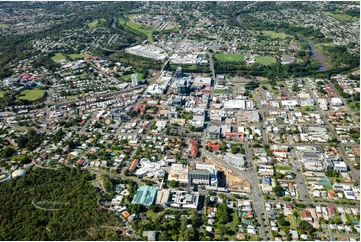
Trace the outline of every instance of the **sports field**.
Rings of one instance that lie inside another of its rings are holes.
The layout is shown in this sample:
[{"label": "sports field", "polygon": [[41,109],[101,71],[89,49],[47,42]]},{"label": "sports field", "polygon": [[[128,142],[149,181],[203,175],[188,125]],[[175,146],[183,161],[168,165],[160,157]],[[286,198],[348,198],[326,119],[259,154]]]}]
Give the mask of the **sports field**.
[{"label": "sports field", "polygon": [[292,36],[285,33],[280,32],[268,31],[262,31],[263,34],[267,36],[270,36],[272,38],[281,38],[283,39],[287,37],[291,37]]},{"label": "sports field", "polygon": [[237,61],[241,62],[245,60],[244,59],[245,55],[243,54],[215,54],[215,58],[220,61],[230,62]]},{"label": "sports field", "polygon": [[64,60],[65,60],[65,56],[61,53],[56,53],[55,56],[54,55],[51,59],[55,61]]},{"label": "sports field", "polygon": [[21,100],[25,100],[32,101],[37,100],[43,97],[46,91],[44,90],[38,89],[34,89],[32,90],[26,90],[22,92],[21,93],[17,98]]},{"label": "sports field", "polygon": [[270,65],[274,63],[276,63],[276,58],[267,56],[256,56],[255,58],[256,62],[264,65]]}]

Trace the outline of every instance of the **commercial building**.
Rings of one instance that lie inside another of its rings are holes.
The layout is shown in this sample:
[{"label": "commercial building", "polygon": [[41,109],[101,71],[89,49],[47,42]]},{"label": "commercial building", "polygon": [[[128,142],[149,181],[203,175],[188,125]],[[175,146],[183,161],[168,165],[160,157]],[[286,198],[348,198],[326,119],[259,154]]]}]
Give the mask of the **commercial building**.
[{"label": "commercial building", "polygon": [[196,209],[198,205],[199,199],[199,193],[188,193],[185,191],[173,191],[175,192],[172,192],[170,207],[185,208],[189,208]]},{"label": "commercial building", "polygon": [[132,201],[132,204],[139,204],[150,207],[154,202],[157,192],[157,188],[155,188],[151,186],[141,186],[143,187],[139,187]]},{"label": "commercial building", "polygon": [[177,67],[176,72],[175,70],[175,74],[176,78],[182,78],[183,76],[183,71],[182,67]]},{"label": "commercial building", "polygon": [[133,87],[138,86],[138,75],[136,74],[132,74],[131,79]]}]

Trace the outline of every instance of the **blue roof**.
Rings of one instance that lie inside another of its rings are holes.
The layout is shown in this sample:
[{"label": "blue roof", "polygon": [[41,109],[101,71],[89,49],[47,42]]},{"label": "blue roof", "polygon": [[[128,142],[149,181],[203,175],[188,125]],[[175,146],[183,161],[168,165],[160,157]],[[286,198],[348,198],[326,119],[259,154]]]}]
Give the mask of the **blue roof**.
[{"label": "blue roof", "polygon": [[151,206],[153,203],[158,189],[151,186],[141,186],[143,187],[139,187],[132,201],[132,204],[140,204],[146,206]]}]

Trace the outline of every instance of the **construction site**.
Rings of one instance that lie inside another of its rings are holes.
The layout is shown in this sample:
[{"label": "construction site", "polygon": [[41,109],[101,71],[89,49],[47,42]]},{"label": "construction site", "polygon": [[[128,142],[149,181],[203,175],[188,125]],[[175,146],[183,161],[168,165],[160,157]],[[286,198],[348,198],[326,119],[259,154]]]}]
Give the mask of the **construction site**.
[{"label": "construction site", "polygon": [[251,194],[251,188],[250,183],[232,172],[225,168],[221,166],[216,162],[211,159],[207,158],[206,157],[205,162],[205,163],[210,164],[215,166],[218,171],[218,173],[223,174],[221,173],[225,174],[223,175],[225,179],[225,184],[227,188],[227,190],[235,192],[239,192]]}]

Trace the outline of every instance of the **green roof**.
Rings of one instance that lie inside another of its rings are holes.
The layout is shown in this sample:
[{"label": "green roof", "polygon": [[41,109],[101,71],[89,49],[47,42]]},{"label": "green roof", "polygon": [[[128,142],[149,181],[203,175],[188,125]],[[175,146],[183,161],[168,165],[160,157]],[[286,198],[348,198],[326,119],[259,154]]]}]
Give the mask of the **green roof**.
[{"label": "green roof", "polygon": [[143,187],[139,187],[132,201],[132,204],[140,204],[146,206],[150,206],[153,204],[156,194],[157,190],[158,189],[151,186],[141,186]]}]

